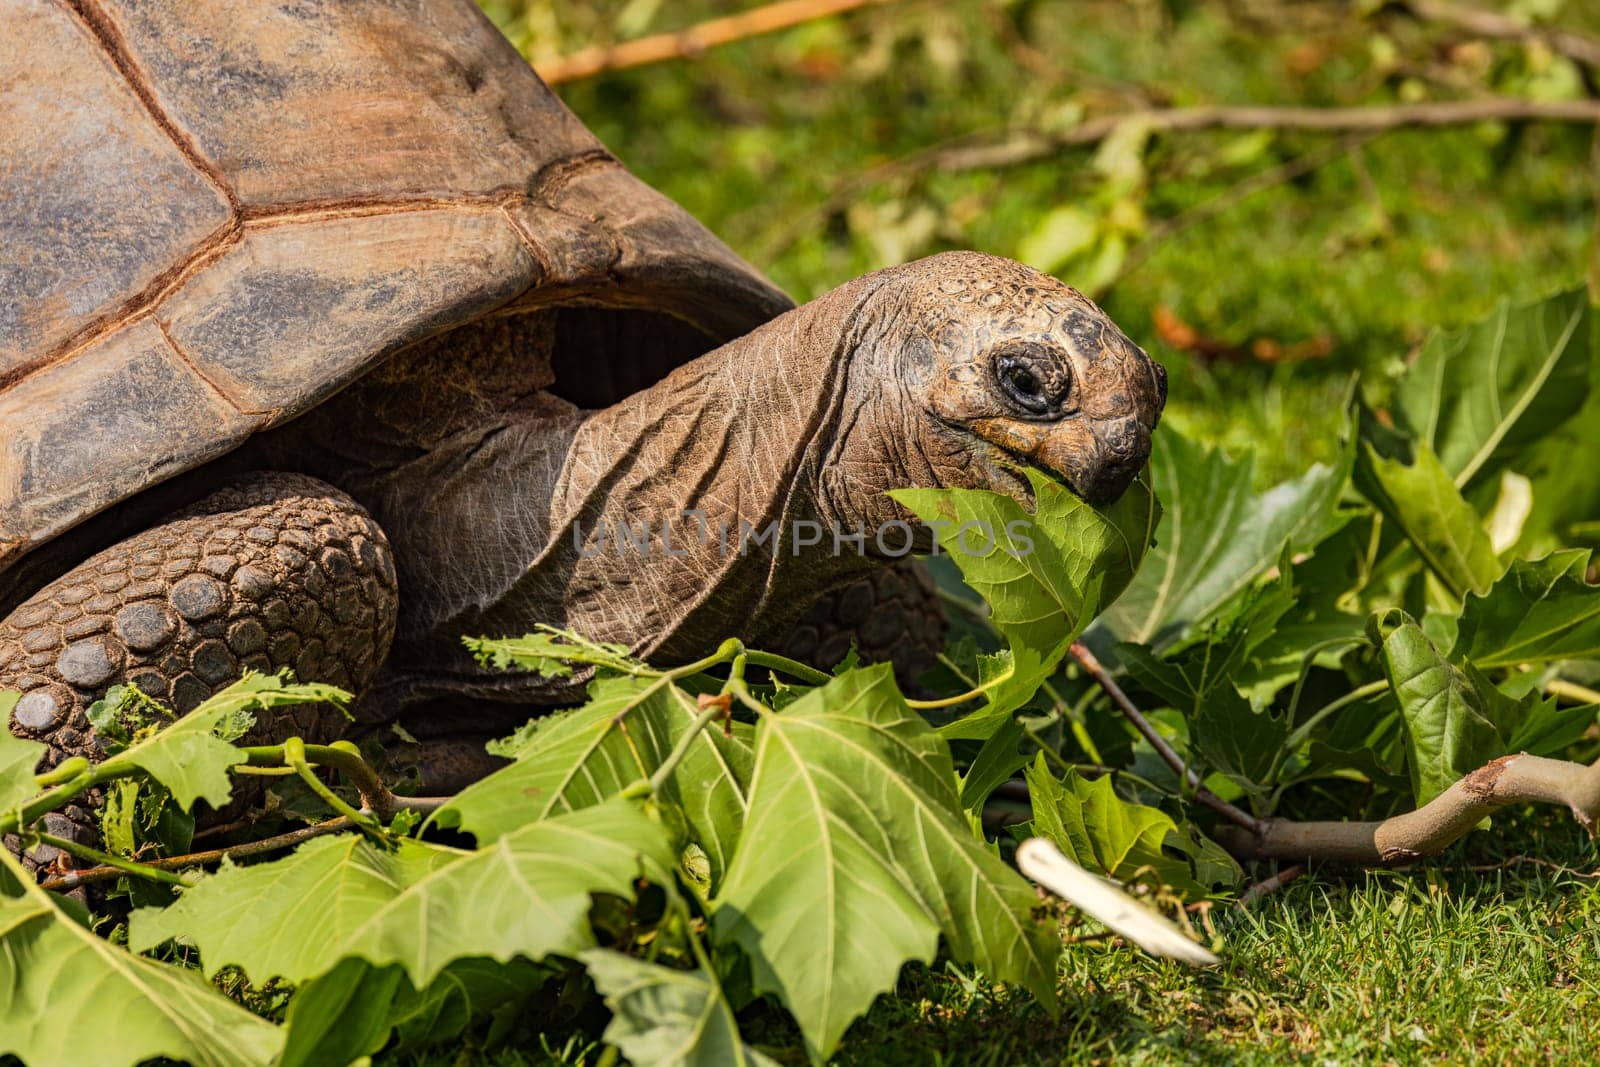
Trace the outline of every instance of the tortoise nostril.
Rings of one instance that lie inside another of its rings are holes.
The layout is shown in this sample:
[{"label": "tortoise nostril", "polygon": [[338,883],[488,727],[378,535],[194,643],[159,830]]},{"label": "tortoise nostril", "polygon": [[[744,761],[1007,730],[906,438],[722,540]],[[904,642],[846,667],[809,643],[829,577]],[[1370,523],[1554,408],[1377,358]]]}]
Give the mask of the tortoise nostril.
[{"label": "tortoise nostril", "polygon": [[1140,451],[1144,436],[1140,425],[1136,417],[1129,416],[1117,420],[1105,426],[1098,435],[1103,445],[1113,458],[1119,461],[1132,457]]}]

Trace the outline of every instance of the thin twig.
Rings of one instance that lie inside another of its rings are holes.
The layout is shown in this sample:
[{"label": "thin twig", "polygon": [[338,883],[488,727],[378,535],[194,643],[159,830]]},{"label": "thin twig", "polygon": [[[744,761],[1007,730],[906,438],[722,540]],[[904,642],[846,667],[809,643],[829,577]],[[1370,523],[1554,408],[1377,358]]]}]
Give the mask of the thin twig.
[{"label": "thin twig", "polygon": [[1296,864],[1280,870],[1273,876],[1251,885],[1240,897],[1235,906],[1241,909],[1246,909],[1260,899],[1277,891],[1307,873],[1308,867],[1304,864]]},{"label": "thin twig", "polygon": [[118,873],[137,876],[176,886],[188,886],[189,881],[166,870],[109,853],[75,841],[35,830],[33,835],[43,844],[73,855],[96,862]]},{"label": "thin twig", "polygon": [[[336,742],[330,745],[302,745],[305,756],[313,765],[332,767],[345,776],[356,789],[361,798],[363,810],[386,822],[403,810],[426,815],[447,803],[451,797],[401,796],[393,793],[354,745],[348,742]],[[281,745],[242,747],[247,763],[240,765],[261,768],[278,767],[286,762],[286,745]],[[291,766],[286,769],[295,774],[295,769]]]},{"label": "thin twig", "polygon": [[1600,67],[1600,40],[1577,32],[1554,27],[1537,26],[1501,13],[1462,5],[1444,0],[1397,0],[1393,7],[1407,12],[1417,19],[1449,25],[1483,38],[1538,41],[1567,58],[1591,67]]},{"label": "thin twig", "polygon": [[1600,817],[1600,760],[1591,765],[1521,754],[1502,757],[1471,773],[1419,809],[1377,822],[1299,822],[1275,819],[1262,820],[1257,832],[1242,834],[1223,826],[1214,837],[1231,853],[1240,859],[1319,859],[1367,865],[1395,864],[1438,854],[1496,811],[1507,806],[1530,803],[1551,803],[1567,807],[1580,824],[1593,836]]},{"label": "thin twig", "polygon": [[1073,642],[1070,652],[1089,675],[1107,694],[1122,713],[1146,739],[1174,772],[1193,789],[1196,800],[1258,837],[1263,826],[1262,821],[1223,799],[1205,787],[1199,775],[1187,766],[1182,758],[1160,734],[1115,681],[1089,649],[1080,642]]},{"label": "thin twig", "polygon": [[[354,827],[350,819],[339,817],[272,837],[224,848],[171,857],[142,861],[142,866],[162,870],[173,870],[219,862],[222,858],[237,859],[290,847],[308,839]],[[47,890],[66,891],[82,885],[114,879],[128,873],[117,867],[106,865],[71,872],[61,877],[48,880],[40,887]]]},{"label": "thin twig", "polygon": [[853,203],[865,190],[889,181],[906,178],[931,170],[958,171],[996,169],[1040,161],[1074,148],[1096,144],[1125,123],[1141,123],[1154,132],[1219,128],[1296,130],[1380,134],[1408,127],[1441,127],[1491,121],[1540,121],[1600,124],[1600,100],[1541,101],[1496,97],[1471,100],[1330,108],[1210,105],[1185,108],[1137,109],[1101,116],[1059,133],[1022,131],[1003,138],[990,133],[964,135],[864,169],[838,183],[814,210],[802,214],[785,227],[762,250],[763,258],[776,259],[813,228],[816,217],[829,218]]},{"label": "thin twig", "polygon": [[1096,143],[1127,123],[1139,124],[1152,131],[1215,129],[1285,129],[1328,132],[1385,132],[1408,127],[1440,127],[1492,121],[1537,121],[1600,124],[1600,100],[1546,101],[1493,97],[1484,99],[1344,107],[1203,106],[1135,111],[1098,117],[1056,134],[1025,132],[1002,141],[981,142],[942,149],[920,159],[921,167],[951,171],[1001,168],[1050,157],[1067,148]]},{"label": "thin twig", "polygon": [[740,14],[707,20],[683,30],[652,35],[612,45],[595,46],[537,64],[537,72],[547,84],[554,85],[666,61],[696,57],[710,49],[860,9],[898,2],[894,0],[782,0]]},{"label": "thin twig", "polygon": [[1525,855],[1518,855],[1496,863],[1475,865],[1465,868],[1475,873],[1490,873],[1525,864],[1539,867],[1557,873],[1584,879],[1600,878],[1600,870],[1590,871],[1582,871],[1542,858]]}]

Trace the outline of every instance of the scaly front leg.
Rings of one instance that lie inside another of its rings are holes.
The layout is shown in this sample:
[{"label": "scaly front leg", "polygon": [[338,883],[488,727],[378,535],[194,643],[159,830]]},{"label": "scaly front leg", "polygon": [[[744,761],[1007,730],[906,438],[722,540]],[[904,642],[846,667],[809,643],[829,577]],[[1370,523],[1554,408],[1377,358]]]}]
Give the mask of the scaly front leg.
[{"label": "scaly front leg", "polygon": [[[85,711],[112,686],[129,682],[182,714],[235,681],[248,669],[269,673],[288,667],[299,681],[328,683],[358,693],[367,686],[390,649],[398,603],[394,564],[385,535],[356,501],[324,483],[301,475],[262,473],[223,488],[170,520],[96,554],[40,590],[0,623],[0,688],[22,691],[9,725],[14,734],[50,745],[41,771],[75,755],[99,759],[98,745]],[[335,739],[349,726],[344,714],[323,705],[292,709],[256,726],[256,743],[275,743],[295,734],[314,742]],[[99,838],[93,811],[98,797],[45,818],[45,831],[90,845]],[[41,864],[58,858],[41,848],[30,859]]]}]

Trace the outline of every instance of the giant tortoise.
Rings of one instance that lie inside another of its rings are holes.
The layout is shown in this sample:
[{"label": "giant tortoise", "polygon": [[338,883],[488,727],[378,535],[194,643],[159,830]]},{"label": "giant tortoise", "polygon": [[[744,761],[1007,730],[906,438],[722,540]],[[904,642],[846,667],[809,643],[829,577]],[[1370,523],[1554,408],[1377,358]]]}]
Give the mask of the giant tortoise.
[{"label": "giant tortoise", "polygon": [[902,486],[987,487],[1027,498],[1019,463],[1048,468],[1088,500],[1115,499],[1143,466],[1165,395],[1164,373],[1087,298],[1010,260],[958,251],[870,274],[800,308],[674,204],[632,177],[543,84],[469,0],[11,0],[1,11],[0,144],[0,674],[0,688],[22,691],[9,727],[52,746],[47,762],[95,749],[85,707],[125,680],[184,711],[252,668],[335,684],[359,693],[355,723],[318,708],[269,729],[318,739],[398,721],[423,740],[481,736],[571,693],[542,678],[480,669],[461,639],[558,623],[666,663],[695,656],[729,635],[781,642],[808,601],[831,595],[806,626],[870,630],[884,655],[927,638],[905,568],[884,569],[906,543],[875,535],[906,517],[884,492]]}]

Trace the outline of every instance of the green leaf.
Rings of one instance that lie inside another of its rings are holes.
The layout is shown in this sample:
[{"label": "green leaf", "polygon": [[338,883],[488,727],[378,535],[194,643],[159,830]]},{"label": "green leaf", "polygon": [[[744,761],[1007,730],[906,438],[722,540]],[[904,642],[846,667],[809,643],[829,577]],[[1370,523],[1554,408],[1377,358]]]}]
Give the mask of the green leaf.
[{"label": "green leaf", "polygon": [[323,975],[298,987],[285,1016],[285,1046],[276,1067],[306,1067],[349,1064],[384,1048],[395,1034],[397,1049],[433,1047],[456,1038],[474,1022],[528,997],[551,975],[549,970],[521,959],[503,963],[481,958],[459,959],[445,968],[424,991],[414,989],[399,966],[375,967],[360,958],[347,958]]},{"label": "green leaf", "polygon": [[1097,510],[1042,473],[1024,468],[1036,499],[1033,513],[1004,494],[980,490],[940,489],[897,490],[890,495],[935,529],[941,546],[959,566],[966,581],[989,605],[993,623],[1010,646],[1011,672],[986,691],[986,707],[941,731],[950,738],[984,738],[1015,709],[1027,701],[1052,673],[1081,629],[1128,585],[1144,557],[1160,514],[1160,506],[1143,475],[1116,503]]},{"label": "green leaf", "polygon": [[1153,488],[1165,508],[1154,546],[1135,580],[1096,625],[1118,639],[1162,650],[1193,629],[1211,620],[1253,581],[1276,563],[1286,546],[1308,550],[1338,526],[1334,510],[1349,475],[1351,453],[1348,447],[1334,466],[1318,464],[1298,478],[1258,492],[1253,488],[1254,458],[1248,454],[1236,460],[1165,429],[1158,434],[1150,468]]},{"label": "green leaf", "polygon": [[392,1011],[395,1028],[395,1049],[408,1049],[435,1046],[455,1038],[481,1019],[516,1013],[523,1003],[538,995],[541,987],[550,980],[552,969],[520,958],[505,963],[483,958],[466,958],[451,963],[425,990],[417,991],[407,984],[396,999]]},{"label": "green leaf", "polygon": [[504,670],[521,669],[549,677],[566,677],[572,674],[572,662],[609,670],[626,672],[641,665],[624,645],[591,640],[576,632],[543,625],[536,632],[513,638],[465,638],[464,643],[482,665]]},{"label": "green leaf", "polygon": [[1239,659],[1209,643],[1184,650],[1163,661],[1142,646],[1118,644],[1117,652],[1134,680],[1181,714],[1189,726],[1192,747],[1209,765],[1245,786],[1264,786],[1289,733],[1289,723],[1264,711],[1256,711],[1230,680]]},{"label": "green leaf", "polygon": [[473,853],[403,839],[391,852],[353,834],[309,841],[284,859],[248,867],[224,867],[165,909],[139,909],[130,916],[129,943],[141,952],[178,936],[198,944],[207,975],[236,964],[258,985],[274,977],[301,983],[328,972],[343,959],[357,957],[376,965],[400,964],[415,987],[424,988],[452,961],[477,955],[505,962],[518,955],[535,961],[553,953],[572,956],[595,943],[587,919],[591,893],[632,897],[634,880],[642,874],[663,883],[678,854],[663,828],[627,802],[617,801],[530,824]]},{"label": "green leaf", "polygon": [[[700,712],[692,696],[665,678],[621,676],[600,679],[590,685],[589,703],[556,719],[527,736],[521,748],[508,752],[516,761],[466,788],[433,817],[440,826],[463,828],[483,844],[536,820],[594,805],[654,773]],[[716,879],[725,869],[745,816],[753,755],[749,727],[739,723],[731,736],[718,728],[702,730],[658,798],[682,811],[694,840],[707,852]]]},{"label": "green leaf", "polygon": [[254,712],[312,703],[329,703],[341,706],[349,702],[350,695],[329,685],[288,683],[278,676],[247,673],[241,680],[206,701],[185,716],[105,760],[101,768],[109,769],[129,765],[139,767],[167,788],[182,809],[189,810],[198,798],[218,809],[231,800],[232,784],[229,768],[241,762],[241,754],[228,742],[242,736],[254,722]]},{"label": "green leaf", "polygon": [[1198,896],[1204,892],[1187,863],[1164,853],[1163,844],[1169,841],[1182,842],[1176,823],[1161,810],[1121,799],[1115,792],[1110,774],[1088,781],[1069,768],[1063,781],[1054,778],[1041,752],[1025,773],[1034,814],[1030,833],[1050,839],[1066,856],[1090,871],[1097,870],[1121,882],[1142,882],[1156,886],[1167,885],[1187,895]]},{"label": "green leaf", "polygon": [[1588,294],[1580,288],[1516,309],[1503,301],[1492,316],[1459,332],[1434,332],[1399,384],[1395,398],[1395,412],[1401,431],[1432,450],[1457,487],[1464,489],[1492,474],[1581,409],[1590,391],[1591,357]]},{"label": "green leaf", "polygon": [[48,747],[39,742],[16,737],[9,731],[10,715],[21,695],[13,691],[0,691],[0,813],[10,811],[41,792],[35,782],[35,770]]},{"label": "green leaf", "polygon": [[1600,589],[1585,582],[1591,555],[1586,549],[1556,552],[1536,561],[1516,561],[1486,593],[1465,599],[1451,659],[1468,659],[1483,669],[1559,660],[1600,657]]},{"label": "green leaf", "polygon": [[1536,700],[1529,706],[1525,695],[1519,707],[1520,718],[1506,745],[1507,752],[1526,752],[1533,755],[1557,757],[1564,754],[1569,747],[1577,743],[1596,722],[1600,705],[1592,704],[1565,708],[1553,697]]},{"label": "green leaf", "polygon": [[579,957],[614,1015],[603,1037],[637,1067],[722,1067],[726,1065],[771,1065],[775,1062],[742,1042],[732,1010],[714,976],[700,969],[692,971],[674,970],[605,949],[591,949]]},{"label": "green leaf", "polygon": [[392,1007],[397,996],[410,985],[400,967],[376,968],[359,958],[349,958],[297,990],[285,1016],[285,1045],[277,1067],[315,1067],[349,1064],[377,1052],[387,1043],[392,1027]]},{"label": "green leaf", "polygon": [[1406,459],[1404,445],[1388,444],[1394,455],[1382,455],[1370,440],[1363,440],[1354,472],[1355,486],[1386,517],[1396,524],[1436,577],[1458,601],[1469,592],[1484,593],[1501,573],[1493,547],[1476,511],[1464,497],[1427,444],[1417,444]]},{"label": "green leaf", "polygon": [[1101,228],[1100,219],[1082,208],[1074,205],[1065,205],[1054,209],[1045,215],[1032,231],[1018,243],[1017,259],[1048,273],[1053,273],[1093,245],[1100,235]]},{"label": "green leaf", "polygon": [[1014,721],[1006,721],[984,742],[960,783],[960,803],[968,810],[980,812],[992,791],[1029,763],[1029,756],[1018,748],[1026,733],[1022,726]]},{"label": "green leaf", "polygon": [[1391,688],[1400,706],[1405,726],[1406,753],[1416,802],[1419,807],[1434,798],[1460,778],[1508,751],[1507,738],[1530,713],[1538,694],[1530,693],[1520,704],[1500,692],[1469,663],[1458,668],[1439,652],[1412,618],[1397,610],[1373,618],[1374,637],[1380,645]]},{"label": "green leaf", "polygon": [[280,1030],[228,1000],[191,971],[139,958],[97,936],[67,914],[52,896],[33,886],[33,877],[0,847],[0,1056],[14,1055],[32,1067],[78,1067],[83,1063],[119,1067],[164,1057],[205,1067],[235,1067],[272,1063],[282,1042]]},{"label": "green leaf", "polygon": [[1600,479],[1591,463],[1577,462],[1574,458],[1600,455],[1600,316],[1591,315],[1591,348],[1595,370],[1585,407],[1563,425],[1554,428],[1517,460],[1517,470],[1532,479],[1533,507],[1523,526],[1523,536],[1518,545],[1536,552],[1574,544],[1595,542],[1600,531]]},{"label": "green leaf", "polygon": [[812,1057],[822,1059],[877,994],[891,988],[904,961],[932,959],[942,932],[955,959],[976,964],[993,980],[1027,985],[1047,1006],[1053,1002],[1054,961],[1060,948],[1054,929],[1034,916],[1034,891],[973,834],[959,805],[949,752],[942,739],[906,707],[887,664],[844,675],[759,723],[749,820],[711,913],[718,942],[736,942],[751,961],[755,989],[779,994],[798,1022]]}]

